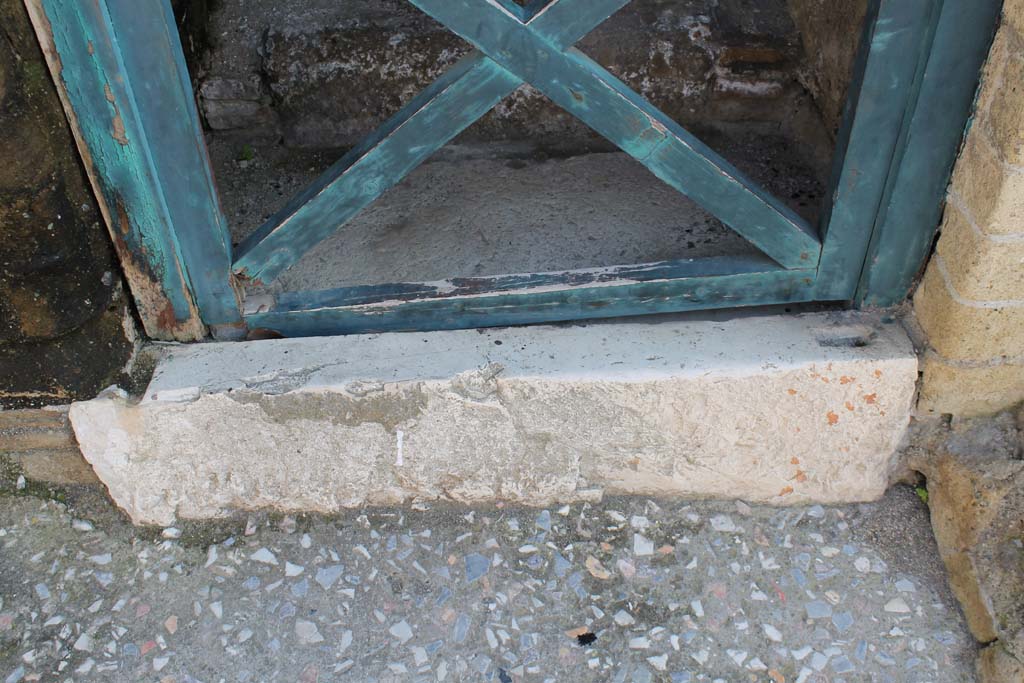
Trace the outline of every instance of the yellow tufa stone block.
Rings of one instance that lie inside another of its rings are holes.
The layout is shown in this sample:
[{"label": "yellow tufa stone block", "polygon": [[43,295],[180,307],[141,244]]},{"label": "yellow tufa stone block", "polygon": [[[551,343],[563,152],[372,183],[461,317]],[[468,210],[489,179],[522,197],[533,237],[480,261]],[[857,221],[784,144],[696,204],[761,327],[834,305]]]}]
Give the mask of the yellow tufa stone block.
[{"label": "yellow tufa stone block", "polygon": [[1003,30],[1011,30],[1015,32],[1019,35],[1024,35],[1024,0],[1005,0],[1003,11]]},{"label": "yellow tufa stone block", "polygon": [[0,411],[0,467],[6,458],[13,462],[29,480],[63,485],[68,484],[94,484],[99,483],[90,465],[84,460],[76,442],[66,410],[36,409]]},{"label": "yellow tufa stone block", "polygon": [[933,259],[914,298],[914,306],[917,317],[928,338],[930,346],[947,359],[974,361],[1002,361],[1020,358],[1024,353],[1024,304],[992,308],[956,299],[942,276],[938,259]]},{"label": "yellow tufa stone block", "polygon": [[1019,34],[1009,28],[1003,28],[997,35],[984,76],[984,84],[979,102],[977,118],[983,129],[988,135],[1004,161],[1015,166],[1024,166],[1024,65],[1024,42]]},{"label": "yellow tufa stone block", "polygon": [[1014,171],[995,156],[995,152],[988,142],[982,139],[983,133],[976,128],[970,135],[954,171],[952,189],[962,200],[982,231],[995,235],[1024,234],[1024,172]]},{"label": "yellow tufa stone block", "polygon": [[919,413],[938,414],[952,414],[964,417],[971,417],[993,414],[1012,407],[1024,400],[1024,364],[1014,363],[996,364],[989,366],[963,367],[945,360],[934,354],[927,354],[923,362],[923,377],[917,406]]},{"label": "yellow tufa stone block", "polygon": [[978,683],[1021,683],[1024,679],[1024,662],[1011,654],[1003,642],[996,642],[982,650],[978,657],[976,667],[978,678]]},{"label": "yellow tufa stone block", "polygon": [[950,284],[963,299],[983,301],[1024,301],[1024,239],[1017,241],[997,241],[983,234],[970,225],[969,219],[955,206],[948,205],[937,250],[942,259]]}]

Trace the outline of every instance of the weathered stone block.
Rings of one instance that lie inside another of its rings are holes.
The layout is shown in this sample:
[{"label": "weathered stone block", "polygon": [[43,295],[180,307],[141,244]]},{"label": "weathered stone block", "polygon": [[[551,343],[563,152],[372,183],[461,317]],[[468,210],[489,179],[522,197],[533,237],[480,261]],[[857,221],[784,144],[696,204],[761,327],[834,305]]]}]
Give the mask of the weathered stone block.
[{"label": "weathered stone block", "polygon": [[120,295],[121,280],[108,235],[79,160],[74,140],[22,0],[0,0],[0,141],[0,408],[45,404],[93,394],[114,379],[131,357],[132,323]]},{"label": "weathered stone block", "polygon": [[228,100],[259,101],[263,95],[262,86],[257,76],[251,76],[247,78],[232,78],[212,77],[205,80],[200,89],[200,96],[206,100]]},{"label": "weathered stone block", "polygon": [[[941,236],[937,246],[938,254],[942,257],[951,285],[960,296],[966,299],[981,301],[1024,301],[1024,240],[998,242],[972,228],[964,214],[954,206],[947,206]],[[1024,347],[1024,330],[1019,343]]]},{"label": "weathered stone block", "polygon": [[[355,144],[471,49],[463,41],[404,2],[379,0],[340,3],[330,0],[307,0],[300,6],[227,0],[213,16],[217,34],[231,37],[214,45],[211,53],[210,78],[263,79],[286,144],[307,147],[343,147]],[[783,0],[633,0],[578,44],[579,48],[683,124],[714,124],[728,120],[752,120],[788,123],[796,103],[811,109],[796,79],[802,57],[798,35]],[[466,141],[527,140],[558,150],[577,150],[606,145],[595,133],[529,87],[517,91],[466,133]],[[213,98],[202,102],[221,110],[204,112],[210,121],[242,125],[245,117],[226,110]],[[793,98],[781,105],[780,96]]]},{"label": "weathered stone block", "polygon": [[91,468],[82,456],[74,437],[66,407],[60,408],[13,410],[0,411],[0,464],[5,457],[13,462],[21,473],[29,479],[54,484],[97,484],[98,480]]},{"label": "weathered stone block", "polygon": [[248,129],[252,133],[276,128],[276,114],[271,107],[269,94],[264,93],[260,77],[254,74],[246,78],[230,78],[212,77],[204,80],[199,89],[200,102],[207,124],[214,130]]},{"label": "weathered stone block", "polygon": [[1005,27],[998,33],[990,56],[979,106],[979,123],[992,139],[1003,160],[1015,166],[1024,166],[1024,76],[1024,43],[1019,34]]},{"label": "weathered stone block", "polygon": [[972,367],[944,360],[932,352],[926,355],[922,363],[923,377],[918,403],[918,411],[934,414],[949,414],[966,417],[971,417],[994,414],[1024,401],[1024,362],[983,364]]},{"label": "weathered stone block", "polygon": [[833,132],[838,131],[852,73],[853,64],[868,4],[867,0],[849,0],[845,2],[835,2],[831,0],[788,0],[788,6],[801,33],[801,37],[809,62],[801,72],[801,80],[811,92],[822,113],[829,130]]},{"label": "weathered stone block", "polygon": [[1013,655],[1019,634],[1024,633],[1024,547],[1019,543],[1024,531],[1024,462],[1020,458],[1021,439],[1013,415],[1005,414],[998,419],[961,423],[938,451],[911,463],[912,467],[926,475],[932,523],[940,553],[949,572],[950,585],[960,601],[970,629],[979,642],[986,643],[999,639]]},{"label": "weathered stone block", "polygon": [[1024,662],[1010,654],[1003,645],[997,643],[984,649],[978,657],[977,668],[979,683],[1024,683]]},{"label": "weathered stone block", "polygon": [[1024,35],[1024,0],[1005,0],[1004,4],[1003,13],[1004,29],[1009,29],[1014,31],[1019,35]]},{"label": "weathered stone block", "polygon": [[952,188],[964,201],[982,231],[993,234],[1024,234],[1024,172],[1016,171],[1008,167],[997,158],[991,146],[982,139],[983,132],[973,131],[969,136],[954,171]]},{"label": "weathered stone block", "polygon": [[272,129],[277,121],[273,111],[258,101],[238,100],[220,100],[204,99],[204,106],[205,120],[212,130],[232,130],[247,129],[247,134],[258,135],[260,131]]},{"label": "weathered stone block", "polygon": [[175,349],[160,364],[141,403],[114,394],[72,405],[71,418],[84,454],[115,500],[138,523],[168,524],[176,518],[216,517],[240,508],[332,512],[345,507],[438,498],[470,503],[503,500],[540,505],[610,493],[736,498],[779,504],[859,501],[877,498],[887,489],[892,457],[907,427],[917,376],[917,359],[902,329],[863,317],[812,315],[713,322],[597,325],[356,336],[205,345]]},{"label": "weathered stone block", "polygon": [[941,258],[932,260],[914,298],[914,308],[920,323],[928,336],[929,344],[944,357],[954,360],[986,361],[1019,358],[1021,354],[1021,337],[1024,330],[1024,304],[1019,303],[1014,305],[994,304],[990,307],[954,297],[941,272]]}]

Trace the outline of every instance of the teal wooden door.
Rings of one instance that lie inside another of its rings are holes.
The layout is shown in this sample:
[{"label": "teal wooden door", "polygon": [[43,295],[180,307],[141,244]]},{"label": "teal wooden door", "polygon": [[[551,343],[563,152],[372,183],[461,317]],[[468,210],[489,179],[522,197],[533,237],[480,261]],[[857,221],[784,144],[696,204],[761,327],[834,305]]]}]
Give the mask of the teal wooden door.
[{"label": "teal wooden door", "polygon": [[[999,14],[1000,0],[871,0],[837,147],[828,202],[819,225],[808,223],[573,45],[630,0],[535,0],[523,6],[509,0],[408,0],[472,45],[475,49],[232,250],[217,198],[184,62],[167,0],[26,0],[64,100],[151,336],[185,339],[206,325],[220,337],[239,337],[256,328],[294,335],[465,328],[730,307],[822,301],[891,305],[905,297],[937,227],[942,198]],[[760,250],[758,256],[685,259],[584,270],[374,285],[246,297],[247,285],[268,282],[333,233],[525,82],[629,154],[665,183],[695,201]]]}]

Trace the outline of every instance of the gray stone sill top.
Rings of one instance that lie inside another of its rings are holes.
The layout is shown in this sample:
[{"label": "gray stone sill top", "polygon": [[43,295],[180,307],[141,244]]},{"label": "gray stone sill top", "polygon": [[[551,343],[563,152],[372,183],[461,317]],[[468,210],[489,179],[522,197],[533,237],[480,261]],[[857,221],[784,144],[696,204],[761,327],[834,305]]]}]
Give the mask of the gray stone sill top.
[{"label": "gray stone sill top", "polygon": [[748,317],[719,322],[695,321],[622,322],[417,333],[400,333],[169,346],[141,402],[188,402],[203,395],[244,389],[271,394],[342,389],[356,397],[392,382],[444,380],[480,368],[503,379],[539,379],[558,382],[592,381],[637,382],[700,377],[734,377],[853,360],[905,359],[917,363],[913,347],[899,323],[883,323],[878,315],[858,313],[831,313],[784,316]]}]

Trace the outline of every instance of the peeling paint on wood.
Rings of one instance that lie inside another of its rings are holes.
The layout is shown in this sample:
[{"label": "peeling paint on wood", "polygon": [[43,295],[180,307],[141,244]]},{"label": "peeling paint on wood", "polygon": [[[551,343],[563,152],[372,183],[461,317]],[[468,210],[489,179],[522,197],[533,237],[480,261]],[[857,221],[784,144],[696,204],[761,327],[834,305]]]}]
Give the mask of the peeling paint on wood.
[{"label": "peeling paint on wood", "polygon": [[[193,302],[189,301],[191,315],[185,322],[179,321],[173,303],[167,298],[163,289],[163,283],[151,269],[151,263],[135,250],[129,241],[132,237],[133,227],[122,202],[115,198],[117,218],[112,236],[122,269],[131,287],[136,307],[150,337],[156,339],[180,341],[195,341],[205,336],[205,331]],[[155,334],[150,328],[155,328]]]},{"label": "peeling paint on wood", "polygon": [[[627,273],[610,270],[510,276],[511,282],[495,277],[490,289],[469,290],[446,283],[450,291],[441,291],[443,283],[406,283],[311,292],[292,292],[248,302],[245,318],[250,327],[271,330],[286,336],[300,336],[503,326],[557,321],[758,305],[780,304],[811,300],[814,270],[785,270],[763,257],[748,259],[706,259],[639,266]],[[582,284],[570,284],[578,277]]]},{"label": "peeling paint on wood", "polygon": [[[84,164],[125,272],[147,334],[154,339],[193,341],[204,337],[205,330],[185,281],[180,278],[175,256],[169,253],[170,242],[166,227],[155,214],[151,201],[147,201],[143,187],[154,184],[150,173],[138,157],[139,151],[128,143],[128,133],[116,109],[118,83],[105,75],[117,58],[108,33],[105,56],[100,36],[86,26],[98,27],[101,22],[99,7],[91,3],[73,3],[62,0],[26,0],[26,5],[64,106]],[[120,140],[114,122],[116,116],[121,122]],[[165,326],[168,319],[174,321],[170,327]],[[137,214],[130,218],[129,207]],[[61,21],[52,21],[57,14]]]},{"label": "peeling paint on wood", "polygon": [[[226,231],[217,205],[189,84],[180,82],[184,69],[173,21],[164,0],[144,4],[126,0],[101,0],[85,3],[70,0],[25,0],[103,213],[124,268],[148,336],[156,339],[192,341],[206,337],[205,322],[238,322],[238,306],[230,281]],[[222,262],[219,275],[203,263],[215,258],[219,250]],[[159,77],[140,78],[139,70],[159,73]]]}]

